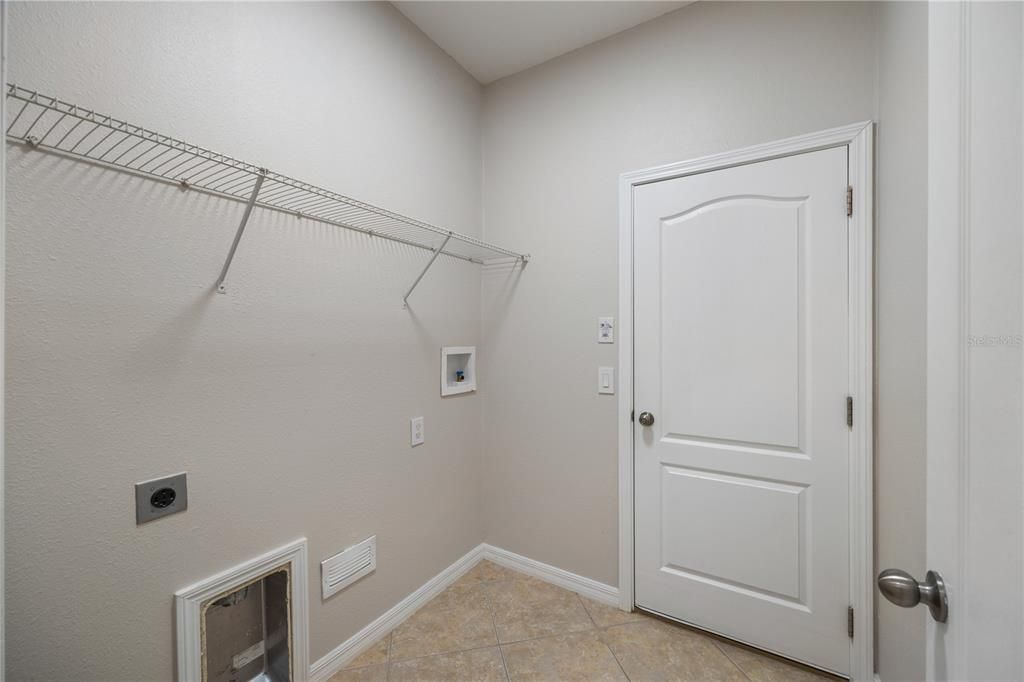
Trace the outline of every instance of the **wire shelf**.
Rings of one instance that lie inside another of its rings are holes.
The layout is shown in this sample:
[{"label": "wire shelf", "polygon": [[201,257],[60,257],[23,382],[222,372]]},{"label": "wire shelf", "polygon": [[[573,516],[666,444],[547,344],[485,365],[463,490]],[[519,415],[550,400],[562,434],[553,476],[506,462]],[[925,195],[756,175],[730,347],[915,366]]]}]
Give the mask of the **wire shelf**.
[{"label": "wire shelf", "polygon": [[[465,235],[408,217],[260,167],[37,92],[7,83],[6,98],[8,117],[6,133],[8,139],[92,163],[147,177],[176,183],[186,188],[247,202],[246,220],[253,206],[279,211],[402,243],[479,264],[496,259],[511,259],[524,266],[530,257]],[[245,223],[244,218],[221,277],[225,276]]]}]

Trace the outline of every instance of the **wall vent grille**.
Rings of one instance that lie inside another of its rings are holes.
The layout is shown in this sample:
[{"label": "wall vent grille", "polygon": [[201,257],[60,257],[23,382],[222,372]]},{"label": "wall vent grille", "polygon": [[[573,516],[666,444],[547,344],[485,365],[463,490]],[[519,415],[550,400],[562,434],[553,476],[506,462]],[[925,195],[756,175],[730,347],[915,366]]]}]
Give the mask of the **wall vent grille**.
[{"label": "wall vent grille", "polygon": [[373,536],[321,562],[322,598],[326,599],[341,590],[368,574],[374,571],[376,567],[376,536]]}]

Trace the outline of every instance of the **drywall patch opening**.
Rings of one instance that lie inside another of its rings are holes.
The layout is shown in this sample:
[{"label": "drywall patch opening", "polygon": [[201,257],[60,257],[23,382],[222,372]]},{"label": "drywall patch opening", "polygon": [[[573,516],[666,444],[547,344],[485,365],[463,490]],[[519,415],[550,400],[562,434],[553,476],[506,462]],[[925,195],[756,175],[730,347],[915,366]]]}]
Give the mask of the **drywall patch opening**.
[{"label": "drywall patch opening", "polygon": [[233,682],[256,680],[263,682],[280,682],[305,679],[308,675],[308,622],[307,541],[303,538],[181,590],[176,594],[178,679],[182,681]]},{"label": "drywall patch opening", "polygon": [[202,673],[204,682],[234,682],[256,680],[263,682],[284,682],[290,679],[292,638],[290,598],[290,566],[286,564],[252,581],[205,601],[201,606],[202,660]]}]

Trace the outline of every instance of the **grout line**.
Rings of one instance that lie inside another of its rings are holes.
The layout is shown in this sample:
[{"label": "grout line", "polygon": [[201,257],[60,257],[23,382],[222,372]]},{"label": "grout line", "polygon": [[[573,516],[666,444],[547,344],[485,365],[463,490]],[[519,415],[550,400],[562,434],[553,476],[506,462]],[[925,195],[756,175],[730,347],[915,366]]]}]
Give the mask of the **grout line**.
[{"label": "grout line", "polygon": [[518,644],[527,642],[531,642],[556,637],[581,634],[598,630],[599,632],[600,628],[586,628],[588,629],[565,631],[521,639],[513,640],[499,644],[502,646]]},{"label": "grout line", "polygon": [[487,600],[488,610],[489,611],[497,645],[501,659],[507,682],[510,682],[510,676],[507,664],[505,660],[504,653],[498,633],[495,620],[494,609],[488,596]]},{"label": "grout line", "polygon": [[600,628],[593,617],[582,598],[578,593],[575,593],[578,600],[580,604],[583,608],[588,617],[594,626],[596,628],[600,629]]},{"label": "grout line", "polygon": [[628,674],[625,670],[621,662],[610,646],[602,640],[602,644],[606,647],[627,680],[631,680]]},{"label": "grout line", "polygon": [[387,650],[385,653],[385,661],[382,663],[372,663],[356,666],[347,665],[337,672],[362,670],[368,668],[383,665],[387,666],[389,659],[391,633],[389,633],[380,639],[375,641],[372,645],[366,648],[363,652],[364,654],[386,638],[388,638],[388,645]]},{"label": "grout line", "polygon": [[391,653],[394,636],[394,629],[387,634],[388,639],[385,662],[385,682],[386,682],[390,679],[391,661]]},{"label": "grout line", "polygon": [[711,639],[712,642],[715,646],[738,671],[748,680],[753,681],[743,668],[725,651],[717,640]]},{"label": "grout line", "polygon": [[594,615],[587,606],[587,602],[585,602],[578,591],[577,596],[583,606],[583,610],[587,612],[587,616],[593,624],[598,633],[597,637],[611,655],[615,661],[615,665],[618,666],[618,670],[623,671],[623,676],[629,681],[630,677],[623,666],[623,662],[615,654],[601,636],[600,633],[604,632],[605,629],[598,625],[594,619]]},{"label": "grout line", "polygon": [[[489,613],[495,638],[496,643],[502,663],[503,670],[505,674],[507,682],[510,682],[510,676],[501,643],[496,626],[495,611],[491,598],[491,594],[489,590],[485,590],[483,595],[487,609]],[[492,583],[501,582],[498,580],[492,581]]]},{"label": "grout line", "polygon": [[392,662],[396,665],[424,659],[455,654],[466,653],[499,647],[501,645],[489,644],[469,648],[446,651],[414,657]]},{"label": "grout line", "polygon": [[588,616],[598,633],[598,638],[602,645],[604,645],[611,655],[627,680],[631,679],[625,670],[621,662],[610,646],[600,637],[600,633],[604,632],[605,630],[599,626],[580,595],[577,592],[576,595]]}]

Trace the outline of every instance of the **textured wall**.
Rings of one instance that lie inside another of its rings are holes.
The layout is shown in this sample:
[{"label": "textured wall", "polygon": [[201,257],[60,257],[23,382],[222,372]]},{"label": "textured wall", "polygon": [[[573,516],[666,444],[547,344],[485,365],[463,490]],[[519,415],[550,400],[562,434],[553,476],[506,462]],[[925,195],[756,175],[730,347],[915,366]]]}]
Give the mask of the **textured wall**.
[{"label": "textured wall", "polygon": [[[439,345],[478,343],[480,273],[473,265],[440,259],[403,311],[400,296],[427,258],[423,251],[257,209],[231,271],[230,294],[210,293],[241,215],[241,205],[14,146],[8,148],[7,380],[7,679],[165,680],[173,677],[173,591],[300,536],[310,538],[311,660],[318,659],[481,541],[479,396],[440,400],[437,375]],[[13,4],[10,8],[10,80],[461,231],[480,232],[480,87],[388,4]],[[378,572],[324,604],[318,597],[319,559],[375,532],[379,543]],[[190,503],[188,512],[136,528],[132,482],[183,470],[189,471]],[[425,414],[427,445],[410,450],[408,418]]]}]

